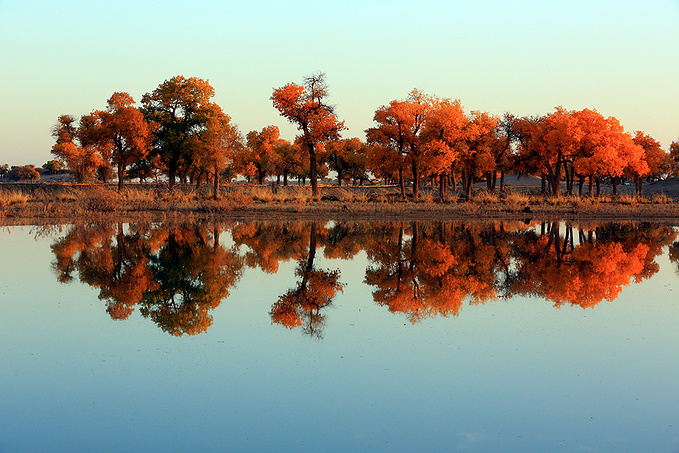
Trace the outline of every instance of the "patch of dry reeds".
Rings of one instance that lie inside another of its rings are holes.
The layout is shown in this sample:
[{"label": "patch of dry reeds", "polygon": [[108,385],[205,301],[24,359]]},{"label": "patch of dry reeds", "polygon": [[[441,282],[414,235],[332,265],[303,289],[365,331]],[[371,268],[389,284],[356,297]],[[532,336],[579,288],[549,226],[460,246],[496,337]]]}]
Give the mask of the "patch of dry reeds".
[{"label": "patch of dry reeds", "polygon": [[666,195],[663,193],[658,193],[660,194],[656,194],[651,198],[651,202],[655,204],[668,204],[673,202],[674,200],[670,197]]},{"label": "patch of dry reeds", "polygon": [[12,190],[10,191],[6,191],[0,192],[0,206],[8,206],[18,204],[24,204],[31,200],[31,198],[28,194],[18,191]]}]

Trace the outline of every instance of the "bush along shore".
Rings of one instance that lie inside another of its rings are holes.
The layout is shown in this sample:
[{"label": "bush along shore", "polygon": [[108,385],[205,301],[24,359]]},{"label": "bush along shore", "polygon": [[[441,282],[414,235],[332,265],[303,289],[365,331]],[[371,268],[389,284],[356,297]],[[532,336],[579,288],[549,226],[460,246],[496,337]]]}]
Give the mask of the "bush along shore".
[{"label": "bush along shore", "polygon": [[62,221],[107,217],[135,219],[139,218],[160,219],[178,216],[240,218],[305,218],[350,219],[446,218],[465,219],[488,218],[560,218],[663,219],[679,221],[679,202],[660,190],[648,191],[646,197],[637,197],[632,194],[589,196],[555,196],[540,194],[539,187],[515,186],[503,192],[478,189],[468,201],[460,194],[450,191],[446,200],[441,200],[436,189],[422,188],[417,199],[410,195],[403,199],[397,186],[321,186],[319,199],[312,198],[311,188],[307,186],[293,186],[230,184],[222,187],[220,199],[213,199],[210,187],[178,186],[171,188],[157,184],[131,185],[118,192],[115,185],[49,184],[0,184],[0,218],[6,223],[21,219],[52,219]]}]

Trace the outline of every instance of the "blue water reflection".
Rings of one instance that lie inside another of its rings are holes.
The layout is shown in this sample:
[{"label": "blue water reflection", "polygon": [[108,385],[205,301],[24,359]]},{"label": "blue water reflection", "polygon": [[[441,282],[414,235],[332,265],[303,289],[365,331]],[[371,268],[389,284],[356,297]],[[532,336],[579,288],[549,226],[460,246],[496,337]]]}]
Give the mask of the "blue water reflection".
[{"label": "blue water reflection", "polygon": [[75,225],[56,228],[8,227],[0,232],[2,356],[0,406],[0,451],[53,450],[232,450],[343,451],[347,450],[598,451],[673,451],[679,446],[676,347],[677,230],[662,225],[640,224],[572,225],[558,224],[362,223],[259,223],[194,225]]}]

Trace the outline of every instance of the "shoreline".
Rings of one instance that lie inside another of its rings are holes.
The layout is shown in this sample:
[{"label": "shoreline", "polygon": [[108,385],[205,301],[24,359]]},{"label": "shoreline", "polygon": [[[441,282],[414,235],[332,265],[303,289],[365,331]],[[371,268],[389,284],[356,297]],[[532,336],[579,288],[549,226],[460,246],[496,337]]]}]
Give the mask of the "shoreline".
[{"label": "shoreline", "polygon": [[168,188],[161,185],[138,186],[130,184],[120,194],[110,187],[102,185],[0,184],[0,224],[28,223],[34,221],[47,223],[120,220],[131,221],[222,220],[338,220],[342,221],[455,220],[463,221],[486,220],[548,221],[553,220],[576,221],[598,220],[619,221],[641,221],[648,220],[679,225],[679,203],[668,197],[650,193],[648,198],[637,199],[625,194],[615,197],[605,193],[599,197],[564,196],[556,198],[535,194],[533,187],[512,187],[510,192],[502,194],[490,194],[481,192],[470,202],[460,200],[453,196],[451,201],[441,202],[431,192],[423,191],[424,195],[420,200],[402,200],[394,186],[322,187],[321,201],[311,201],[308,186],[269,186],[231,185],[222,187],[222,198],[212,201],[208,187],[203,186],[201,191],[191,187]]}]

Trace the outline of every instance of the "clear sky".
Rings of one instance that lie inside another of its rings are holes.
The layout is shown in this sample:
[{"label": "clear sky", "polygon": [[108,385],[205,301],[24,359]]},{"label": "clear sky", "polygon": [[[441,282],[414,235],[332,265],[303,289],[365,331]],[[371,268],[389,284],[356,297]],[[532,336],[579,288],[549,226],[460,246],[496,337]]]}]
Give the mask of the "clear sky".
[{"label": "clear sky", "polygon": [[573,0],[568,2],[461,0],[378,1],[362,0],[172,1],[0,0],[0,163],[41,165],[51,159],[51,129],[60,114],[82,115],[103,107],[114,91],[127,91],[137,100],[174,75],[208,79],[216,91],[215,99],[244,133],[272,124],[280,126],[283,138],[293,139],[296,131],[280,117],[269,99],[273,89],[289,82],[301,83],[303,76],[319,71],[326,72],[333,104],[348,127],[343,136],[364,138],[364,129],[371,127],[374,110],[394,99],[404,98],[413,87],[441,97],[459,98],[467,111],[482,110],[499,115],[507,111],[519,116],[550,113],[559,104],[568,109],[594,108],[606,116],[616,116],[630,133],[639,129],[659,140],[665,149],[679,136],[679,0]]}]

